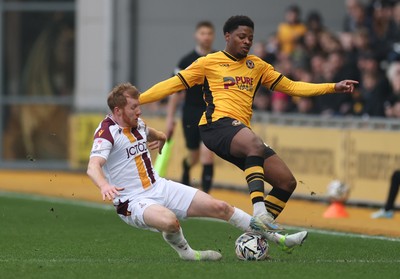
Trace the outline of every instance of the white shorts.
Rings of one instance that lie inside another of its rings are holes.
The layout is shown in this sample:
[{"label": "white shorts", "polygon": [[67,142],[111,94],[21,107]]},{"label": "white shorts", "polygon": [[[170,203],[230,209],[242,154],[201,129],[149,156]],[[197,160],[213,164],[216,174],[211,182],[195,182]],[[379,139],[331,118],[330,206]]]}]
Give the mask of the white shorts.
[{"label": "white shorts", "polygon": [[128,209],[131,213],[130,217],[118,214],[123,221],[132,226],[137,228],[157,231],[156,229],[149,227],[145,224],[143,215],[146,208],[153,204],[157,204],[167,208],[174,212],[179,220],[185,219],[187,216],[187,211],[198,189],[194,188],[169,180],[163,178],[159,178],[153,187],[141,194],[135,197],[129,201]]}]

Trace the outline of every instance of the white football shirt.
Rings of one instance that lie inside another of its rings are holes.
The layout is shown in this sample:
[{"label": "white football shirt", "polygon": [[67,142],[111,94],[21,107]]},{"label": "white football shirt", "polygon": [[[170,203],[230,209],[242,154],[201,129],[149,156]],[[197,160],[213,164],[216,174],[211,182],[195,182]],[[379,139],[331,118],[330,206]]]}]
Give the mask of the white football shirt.
[{"label": "white football shirt", "polygon": [[113,120],[111,115],[108,115],[99,125],[94,134],[94,141],[90,157],[97,156],[103,157],[106,161],[103,170],[109,183],[117,187],[125,188],[114,200],[114,204],[132,199],[137,195],[152,187],[159,178],[152,165],[149,151],[146,144],[147,140],[148,129],[143,121],[139,118],[137,128],[125,128],[121,127]]}]

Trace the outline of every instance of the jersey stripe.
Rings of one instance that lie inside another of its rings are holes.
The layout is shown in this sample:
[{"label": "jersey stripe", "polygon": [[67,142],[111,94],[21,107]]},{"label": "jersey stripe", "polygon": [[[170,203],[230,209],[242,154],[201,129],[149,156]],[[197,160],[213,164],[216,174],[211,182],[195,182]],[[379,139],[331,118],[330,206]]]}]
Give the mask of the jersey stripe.
[{"label": "jersey stripe", "polygon": [[144,189],[148,188],[151,184],[151,182],[147,174],[147,173],[143,160],[142,156],[136,156],[135,159],[136,165],[142,185]]},{"label": "jersey stripe", "polygon": [[177,75],[186,88],[186,89],[190,88],[189,84],[187,82],[184,78],[179,72]]},{"label": "jersey stripe", "polygon": [[148,155],[148,152],[146,152],[142,154],[142,158],[144,162],[147,172],[147,174],[151,181],[151,183],[155,183],[155,179],[154,174],[152,167],[151,161]]},{"label": "jersey stripe", "polygon": [[143,138],[142,136],[136,128],[132,128],[131,131],[137,140],[142,140]]},{"label": "jersey stripe", "polygon": [[238,59],[227,52],[223,51],[222,51],[227,57],[234,61],[238,61]]},{"label": "jersey stripe", "polygon": [[123,128],[123,134],[128,138],[131,143],[135,142],[136,140],[136,138],[131,134],[133,133],[131,133],[129,128]]},{"label": "jersey stripe", "polygon": [[[145,189],[155,182],[155,179],[154,174],[152,170],[151,163],[149,158],[147,155],[147,151],[140,156],[137,156],[134,158],[138,172],[143,188]],[[124,128],[123,130],[123,134],[129,139],[131,143],[136,142],[134,141],[139,140],[143,139],[142,135],[135,129]]]},{"label": "jersey stripe", "polygon": [[283,77],[283,76],[281,73],[278,78],[273,82],[270,88],[270,90],[271,90],[273,91],[276,86],[281,80]]},{"label": "jersey stripe", "polygon": [[215,105],[213,102],[213,97],[212,92],[210,89],[209,84],[207,78],[205,78],[203,86],[204,97],[205,101],[207,104],[205,115],[207,120],[207,123],[211,123],[212,121],[212,114],[213,114],[215,109]]}]

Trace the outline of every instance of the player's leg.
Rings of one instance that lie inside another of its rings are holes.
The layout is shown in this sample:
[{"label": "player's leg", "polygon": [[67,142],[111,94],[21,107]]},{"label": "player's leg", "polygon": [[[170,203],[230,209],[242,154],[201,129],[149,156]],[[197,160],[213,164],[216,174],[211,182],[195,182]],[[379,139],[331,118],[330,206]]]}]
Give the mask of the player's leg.
[{"label": "player's leg", "polygon": [[262,140],[253,131],[246,127],[237,132],[233,138],[230,147],[230,155],[240,158],[245,158],[244,170],[253,206],[253,215],[257,216],[265,213],[266,209],[264,203],[264,166],[263,168],[264,160],[265,146]]},{"label": "player's leg", "polygon": [[[236,208],[221,200],[216,199],[201,191],[198,191],[194,197],[187,213],[187,217],[208,217],[215,218],[227,221],[234,226],[243,231],[247,231],[255,218],[238,208]],[[290,253],[297,246],[302,245],[307,237],[308,233],[304,231],[288,235],[284,235],[274,232],[263,230],[258,230],[258,232],[265,236],[270,241],[281,247],[283,251]]]},{"label": "player's leg", "polygon": [[273,187],[265,199],[265,205],[268,211],[272,214],[274,218],[277,218],[284,208],[287,202],[294,191],[296,187],[296,180],[290,170],[280,157],[274,153],[271,152],[269,156],[264,160],[264,175],[265,181],[269,183]]},{"label": "player's leg", "polygon": [[146,225],[152,228],[154,228],[162,232],[163,237],[168,244],[177,252],[182,259],[189,260],[218,260],[222,257],[218,252],[212,251],[197,251],[192,249],[185,238],[181,227],[179,221],[176,216],[172,211],[165,207],[157,204],[154,204],[149,206],[144,210],[143,215],[143,219]]},{"label": "player's leg", "polygon": [[210,150],[202,143],[201,142],[200,149],[200,160],[202,164],[203,168],[202,177],[201,182],[202,180],[202,188],[204,192],[208,193],[210,190],[212,186],[213,175],[214,169],[214,163],[213,165],[214,159],[214,153]]},{"label": "player's leg", "polygon": [[382,218],[393,218],[394,213],[393,208],[394,210],[394,204],[399,190],[400,184],[400,170],[397,170],[392,174],[388,196],[384,208],[381,209],[375,212],[371,215],[371,218],[375,219]]},{"label": "player's leg", "polygon": [[183,170],[181,182],[186,185],[191,185],[190,180],[190,171],[192,167],[198,163],[200,156],[200,138],[198,126],[199,117],[197,111],[188,107],[184,107],[182,114],[182,126],[185,143],[186,147],[188,151],[188,155],[184,158],[182,164]]},{"label": "player's leg", "polygon": [[203,125],[199,126],[204,144],[219,156],[235,165],[244,171],[253,205],[253,214],[256,216],[263,216],[261,221],[257,226],[261,225],[266,226],[271,230],[276,230],[281,229],[274,221],[272,215],[269,216],[264,204],[264,171],[263,166],[266,147],[261,139],[256,135],[247,127],[235,119],[227,118],[223,118],[207,125]]},{"label": "player's leg", "polygon": [[200,154],[200,150],[198,149],[188,149],[188,155],[183,159],[182,164],[183,171],[182,175],[181,182],[186,185],[191,185],[190,178],[190,171],[193,166],[199,161]]},{"label": "player's leg", "polygon": [[400,171],[395,171],[392,176],[390,186],[389,193],[385,206],[385,211],[393,210],[394,208],[394,204],[399,190],[400,184]]},{"label": "player's leg", "polygon": [[187,217],[207,217],[219,219],[224,220],[230,223],[241,230],[245,231],[249,229],[251,220],[252,217],[240,209],[232,206],[225,202],[214,198],[206,193],[202,191],[197,191],[191,202],[189,207],[187,211]]}]

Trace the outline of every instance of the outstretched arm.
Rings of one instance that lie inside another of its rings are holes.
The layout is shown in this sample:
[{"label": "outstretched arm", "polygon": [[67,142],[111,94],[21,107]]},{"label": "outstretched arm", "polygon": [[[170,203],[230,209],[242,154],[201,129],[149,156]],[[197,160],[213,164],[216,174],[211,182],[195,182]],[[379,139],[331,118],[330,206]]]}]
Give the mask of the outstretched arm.
[{"label": "outstretched arm", "polygon": [[125,188],[119,188],[112,185],[108,183],[103,172],[102,167],[105,163],[106,161],[103,157],[97,156],[92,156],[89,161],[88,166],[87,173],[88,175],[94,183],[100,190],[104,201],[107,197],[109,200],[114,199],[116,195],[119,195],[119,191],[121,191]]},{"label": "outstretched arm", "polygon": [[165,97],[174,93],[182,90],[186,88],[179,77],[175,76],[168,79],[158,83],[146,91],[141,94],[140,93],[139,100],[140,104],[144,104],[157,101],[162,99]]},{"label": "outstretched arm", "polygon": [[319,83],[321,84],[314,83],[310,83],[293,81],[283,76],[281,80],[276,85],[273,90],[279,91],[287,94],[293,96],[307,97],[321,95],[331,93],[352,93],[354,90],[354,86],[359,82],[352,80],[346,80],[336,83]]}]

